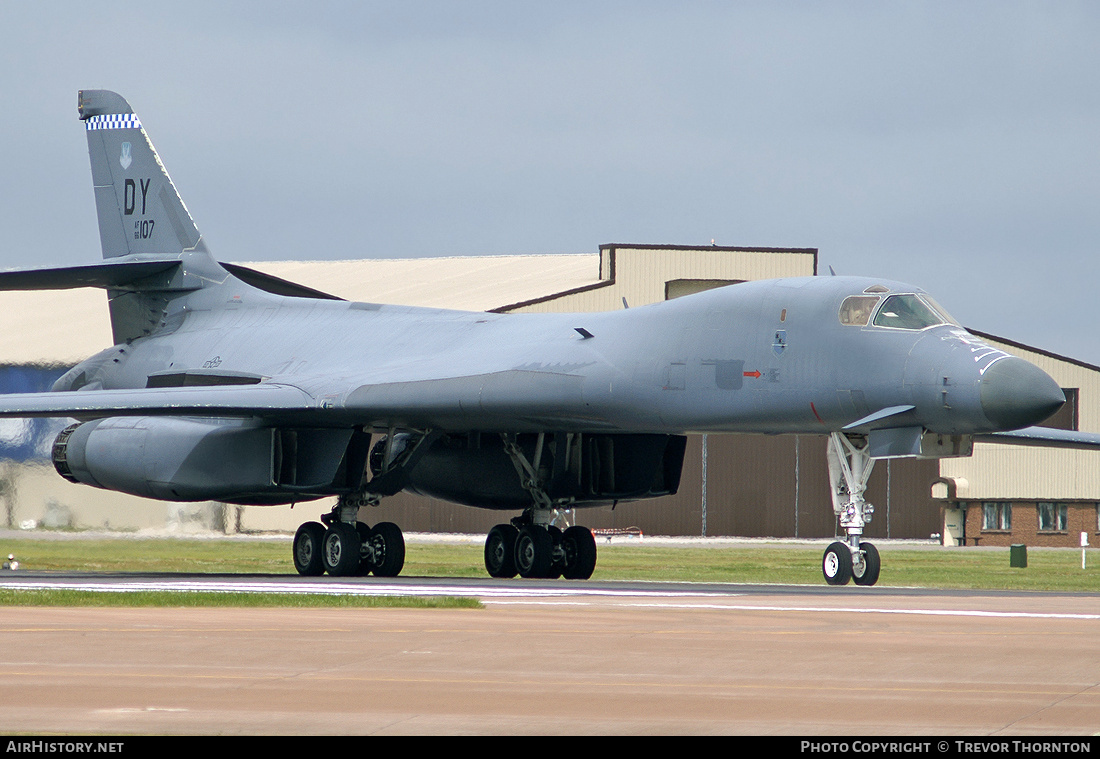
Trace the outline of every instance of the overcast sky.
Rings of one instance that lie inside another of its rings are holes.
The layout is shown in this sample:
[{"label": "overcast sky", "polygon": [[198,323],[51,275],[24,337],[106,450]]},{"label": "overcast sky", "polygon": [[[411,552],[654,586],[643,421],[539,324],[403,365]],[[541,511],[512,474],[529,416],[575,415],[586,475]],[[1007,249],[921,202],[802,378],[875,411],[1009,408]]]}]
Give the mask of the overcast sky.
[{"label": "overcast sky", "polygon": [[90,263],[100,256],[85,137],[75,111],[78,88],[111,88],[130,100],[215,255],[229,261],[592,252],[603,242],[819,247],[821,271],[895,278],[926,288],[965,325],[1100,365],[1100,260],[1100,4],[1085,2],[568,2],[475,1],[183,3],[117,2],[30,3],[0,0],[0,177],[0,268]]}]

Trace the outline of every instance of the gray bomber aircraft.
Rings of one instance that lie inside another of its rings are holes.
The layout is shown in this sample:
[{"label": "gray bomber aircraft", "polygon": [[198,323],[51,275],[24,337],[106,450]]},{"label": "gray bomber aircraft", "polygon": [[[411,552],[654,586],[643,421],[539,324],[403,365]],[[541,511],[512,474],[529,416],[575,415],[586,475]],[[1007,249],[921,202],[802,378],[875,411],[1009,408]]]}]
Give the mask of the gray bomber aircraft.
[{"label": "gray bomber aircraft", "polygon": [[[589,578],[596,563],[596,545],[588,528],[553,526],[555,511],[674,494],[679,484],[687,433],[827,434],[834,511],[848,539],[828,546],[821,563],[828,583],[873,585],[879,576],[879,552],[860,537],[873,509],[863,496],[875,460],[901,456],[969,456],[974,438],[1038,424],[1064,404],[1063,392],[1048,374],[965,331],[921,289],[897,281],[835,276],[747,282],[661,303],[606,313],[501,315],[349,302],[213,258],[131,106],[113,91],[80,92],[78,113],[86,128],[104,261],[84,266],[0,272],[0,289],[106,288],[115,344],[69,370],[48,393],[0,395],[0,417],[74,417],[52,446],[55,469],[72,482],[158,499],[272,505],[338,496],[332,512],[299,528],[293,546],[294,565],[301,574],[396,576],[403,567],[405,544],[399,527],[387,521],[370,527],[357,519],[363,507],[405,489],[475,507],[522,512],[491,530],[485,543],[485,565],[492,576]],[[1033,428],[1007,441],[1047,443],[1047,433]]]}]

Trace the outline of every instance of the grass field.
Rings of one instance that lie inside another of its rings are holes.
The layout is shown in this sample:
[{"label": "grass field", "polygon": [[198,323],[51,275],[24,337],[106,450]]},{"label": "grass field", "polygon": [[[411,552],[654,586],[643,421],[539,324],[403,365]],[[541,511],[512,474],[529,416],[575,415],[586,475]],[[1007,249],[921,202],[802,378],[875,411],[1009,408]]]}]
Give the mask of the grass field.
[{"label": "grass field", "polygon": [[[15,554],[24,570],[71,570],[109,572],[185,572],[239,574],[294,574],[288,540],[92,538],[44,539],[30,534],[0,541],[0,555]],[[1079,549],[1028,549],[1028,568],[1011,568],[1008,549],[968,549],[879,544],[883,564],[879,586],[1100,592],[1100,552],[1090,551],[1087,569],[1082,570]],[[599,559],[593,580],[662,580],[702,582],[821,584],[821,546],[753,543],[704,547],[635,542],[598,545]],[[479,543],[409,543],[403,576],[446,577],[484,577],[483,548]]]},{"label": "grass field", "polygon": [[0,589],[0,606],[71,606],[94,607],[122,606],[131,607],[212,607],[347,608],[378,607],[395,608],[480,608],[482,604],[475,598],[457,597],[368,596],[295,593],[171,591],[110,592],[48,589]]}]

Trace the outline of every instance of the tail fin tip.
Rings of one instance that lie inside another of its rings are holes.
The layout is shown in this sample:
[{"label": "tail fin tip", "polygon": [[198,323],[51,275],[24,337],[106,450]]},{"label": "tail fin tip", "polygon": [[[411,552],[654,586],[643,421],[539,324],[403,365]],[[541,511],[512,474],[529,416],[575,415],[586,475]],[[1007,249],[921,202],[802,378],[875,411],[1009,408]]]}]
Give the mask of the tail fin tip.
[{"label": "tail fin tip", "polygon": [[133,110],[127,101],[120,95],[110,90],[79,90],[78,95],[78,112],[80,120],[87,120],[95,116],[133,114]]}]

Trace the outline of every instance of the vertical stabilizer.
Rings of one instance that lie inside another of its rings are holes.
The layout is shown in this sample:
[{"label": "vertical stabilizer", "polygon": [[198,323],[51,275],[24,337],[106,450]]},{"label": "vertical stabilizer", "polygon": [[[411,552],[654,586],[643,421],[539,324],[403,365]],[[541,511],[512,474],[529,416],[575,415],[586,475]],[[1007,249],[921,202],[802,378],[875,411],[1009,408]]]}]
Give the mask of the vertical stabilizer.
[{"label": "vertical stabilizer", "polygon": [[[179,283],[205,287],[225,281],[229,275],[209,254],[199,232],[139,120],[125,99],[114,92],[103,90],[84,90],[79,92],[78,113],[86,128],[103,257],[109,259],[131,255],[148,256],[160,259],[179,259],[181,264],[175,276]],[[150,282],[142,286],[107,290],[115,343],[122,343],[151,334],[162,325],[174,292],[186,291],[187,287],[158,288]]]},{"label": "vertical stabilizer", "polygon": [[116,93],[104,90],[84,90],[79,93],[78,112],[86,127],[103,256],[109,258],[130,254],[179,254],[200,248],[201,236],[139,120],[125,99]]}]

